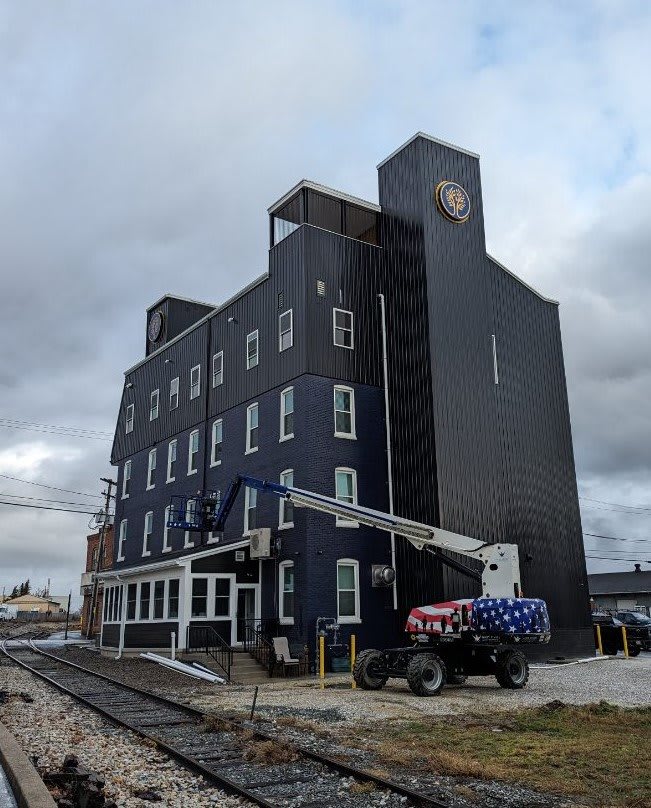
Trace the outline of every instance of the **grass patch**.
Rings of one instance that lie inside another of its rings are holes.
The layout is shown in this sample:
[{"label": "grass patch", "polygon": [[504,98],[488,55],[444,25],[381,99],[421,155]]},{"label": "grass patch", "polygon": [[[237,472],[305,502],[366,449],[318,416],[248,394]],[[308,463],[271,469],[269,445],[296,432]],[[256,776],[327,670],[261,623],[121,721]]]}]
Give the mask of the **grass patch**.
[{"label": "grass patch", "polygon": [[399,725],[385,725],[380,738],[372,736],[367,745],[378,755],[379,760],[391,766],[406,767],[421,771],[515,782],[543,792],[585,798],[593,805],[633,808],[651,808],[651,708],[623,709],[604,702],[585,706],[567,706],[557,701],[541,707],[510,713],[495,713],[406,721]]}]

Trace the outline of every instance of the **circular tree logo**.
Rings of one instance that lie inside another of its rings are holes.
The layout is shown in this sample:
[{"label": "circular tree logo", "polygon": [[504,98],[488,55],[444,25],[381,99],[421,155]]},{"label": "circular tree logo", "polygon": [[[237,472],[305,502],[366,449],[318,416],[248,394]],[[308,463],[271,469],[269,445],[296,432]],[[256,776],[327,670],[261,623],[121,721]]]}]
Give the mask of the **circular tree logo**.
[{"label": "circular tree logo", "polygon": [[457,223],[461,223],[467,220],[470,212],[470,201],[467,192],[457,183],[448,180],[444,180],[437,185],[435,195],[437,205],[441,213],[450,220]]}]

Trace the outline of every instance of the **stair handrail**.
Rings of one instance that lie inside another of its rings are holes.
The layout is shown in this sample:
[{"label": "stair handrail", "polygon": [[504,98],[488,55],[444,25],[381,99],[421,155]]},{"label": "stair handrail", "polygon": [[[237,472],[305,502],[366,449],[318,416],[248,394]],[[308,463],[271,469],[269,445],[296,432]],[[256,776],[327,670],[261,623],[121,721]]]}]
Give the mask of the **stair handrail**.
[{"label": "stair handrail", "polygon": [[[201,650],[211,657],[222,670],[230,682],[234,649],[211,625],[189,625],[187,628],[187,638],[186,647],[188,651],[197,650]],[[198,637],[193,636],[196,633]]]}]

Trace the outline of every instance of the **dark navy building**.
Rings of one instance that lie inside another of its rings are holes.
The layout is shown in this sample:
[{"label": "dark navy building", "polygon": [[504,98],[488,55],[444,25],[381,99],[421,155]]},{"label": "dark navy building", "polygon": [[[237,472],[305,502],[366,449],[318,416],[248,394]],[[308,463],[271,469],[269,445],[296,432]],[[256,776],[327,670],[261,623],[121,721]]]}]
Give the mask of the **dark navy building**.
[{"label": "dark navy building", "polygon": [[[291,641],[313,647],[318,618],[331,618],[341,625],[344,642],[354,632],[360,648],[404,642],[403,625],[411,607],[480,593],[477,584],[435,556],[379,531],[286,503],[246,488],[221,535],[166,528],[171,495],[224,490],[238,471],[344,499],[489,541],[519,544],[524,594],[548,601],[556,650],[585,652],[592,646],[587,583],[557,303],[544,297],[485,252],[479,156],[419,133],[379,165],[379,205],[303,180],[270,208],[269,270],[228,301],[214,306],[167,294],[147,310],[145,358],[127,371],[112,453],[118,479],[114,568],[105,577],[103,649],[169,648],[171,631],[183,649],[190,625],[210,625],[233,646],[242,641],[246,623],[266,620]],[[271,552],[251,558],[250,530],[271,527]],[[373,565],[390,565],[396,569],[396,587],[373,586]]]}]

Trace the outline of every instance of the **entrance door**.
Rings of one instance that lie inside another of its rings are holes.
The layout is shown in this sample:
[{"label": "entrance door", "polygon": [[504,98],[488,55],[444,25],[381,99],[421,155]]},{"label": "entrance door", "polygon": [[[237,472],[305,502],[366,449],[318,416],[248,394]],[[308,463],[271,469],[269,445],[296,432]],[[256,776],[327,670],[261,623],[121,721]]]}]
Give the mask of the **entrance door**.
[{"label": "entrance door", "polygon": [[256,599],[257,589],[254,585],[249,586],[237,586],[237,628],[236,643],[241,644],[245,641],[246,635],[246,626],[254,626],[256,615]]}]

